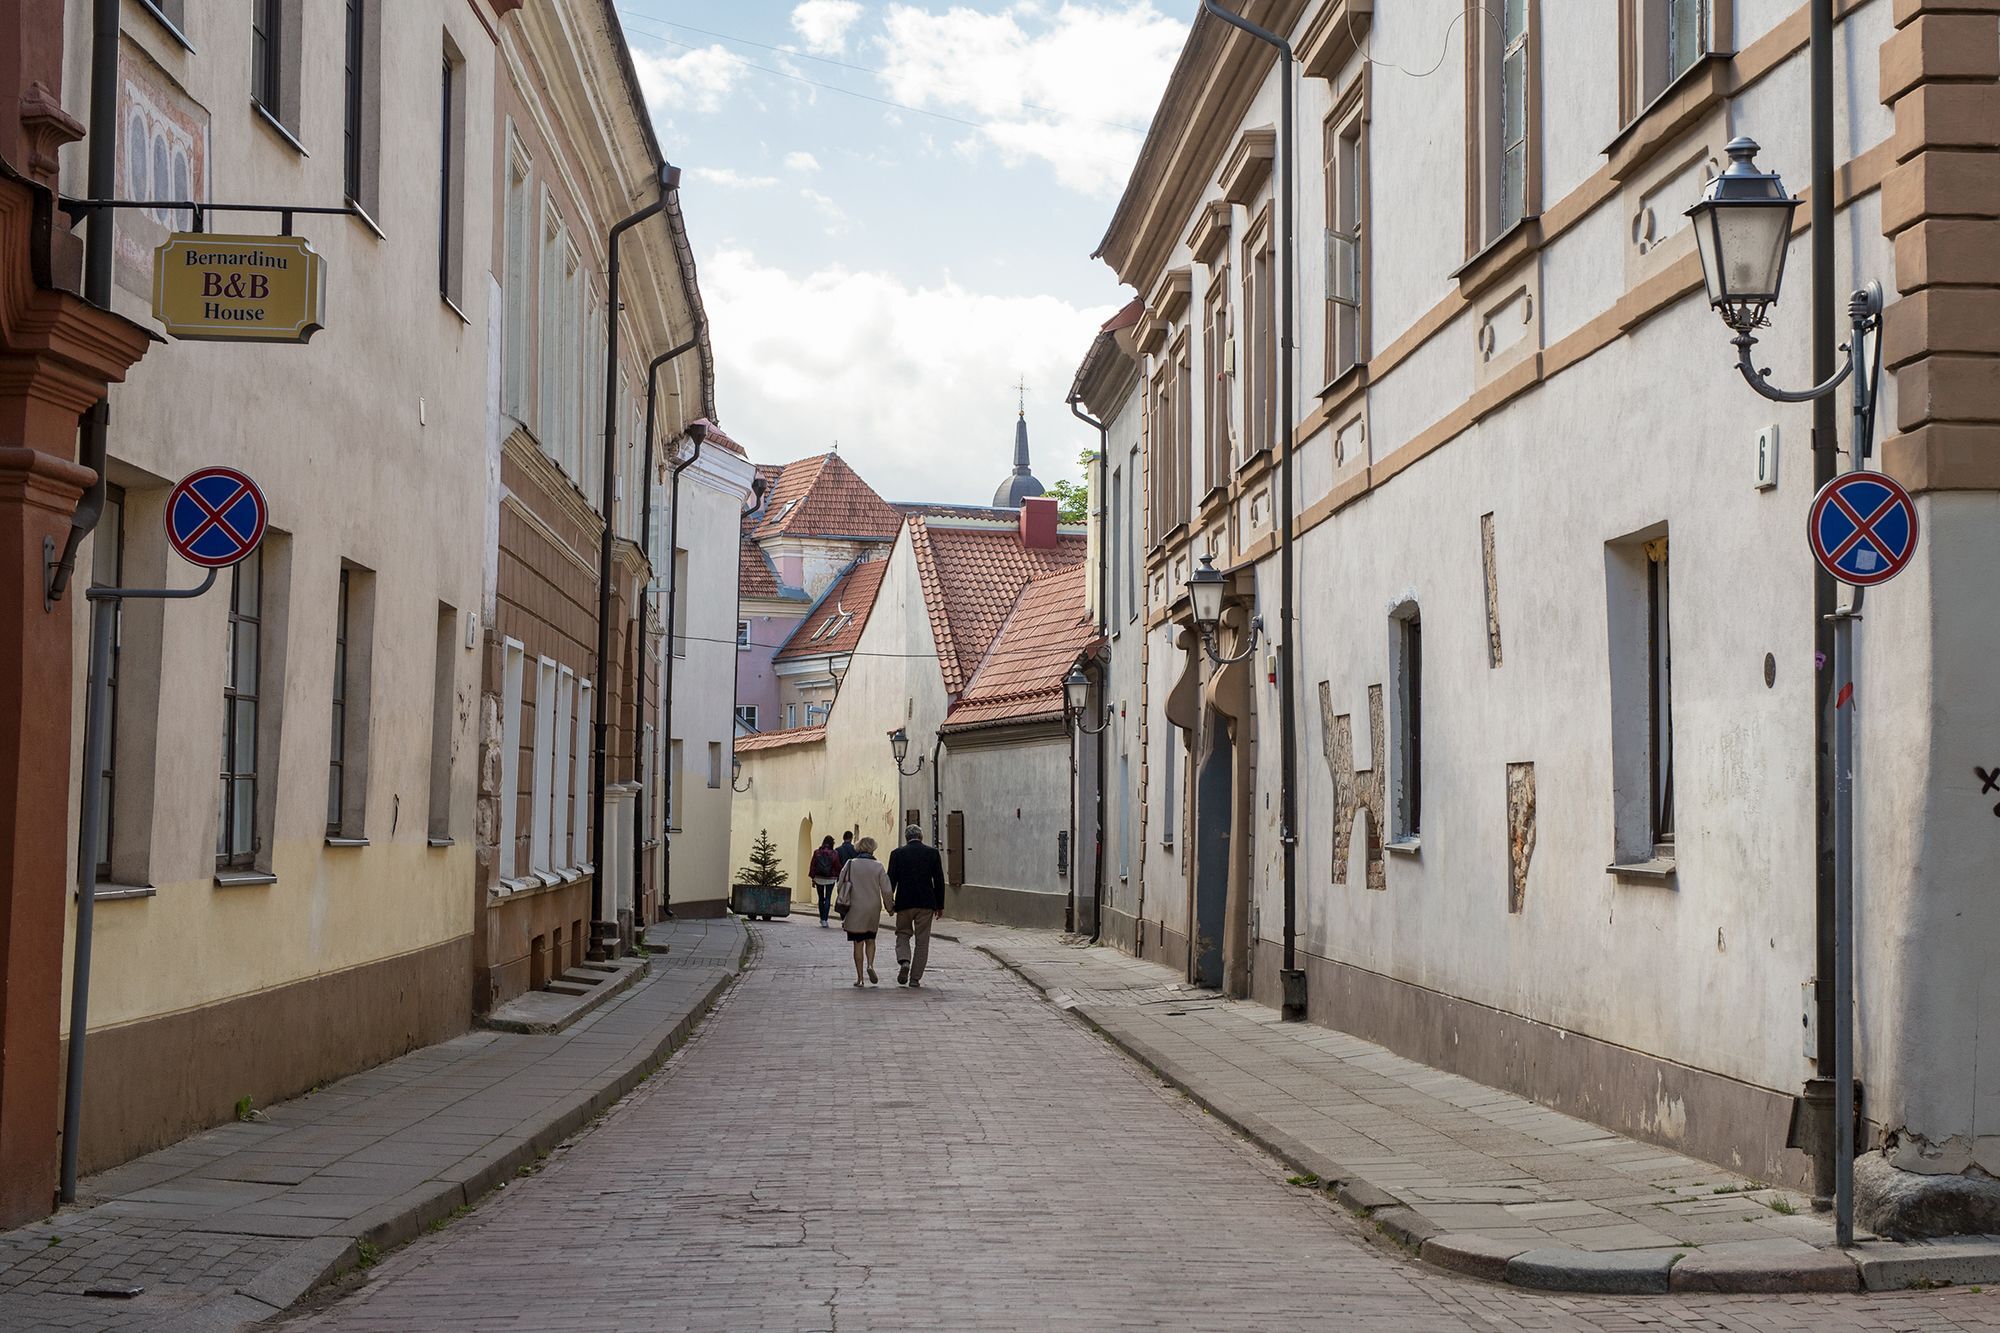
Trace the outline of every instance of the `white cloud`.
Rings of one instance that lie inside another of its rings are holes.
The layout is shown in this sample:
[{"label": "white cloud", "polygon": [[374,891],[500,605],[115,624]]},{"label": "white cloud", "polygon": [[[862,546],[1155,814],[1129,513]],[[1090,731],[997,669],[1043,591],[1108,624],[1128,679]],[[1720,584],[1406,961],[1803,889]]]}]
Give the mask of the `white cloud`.
[{"label": "white cloud", "polygon": [[703,261],[702,282],[718,363],[718,409],[725,427],[758,461],[783,462],[825,450],[836,437],[847,460],[886,498],[986,503],[1011,466],[1016,375],[1025,375],[1029,387],[1028,416],[1036,475],[1046,483],[1076,475],[1075,456],[1097,440],[1061,406],[1072,375],[1108,309],[1081,309],[1055,296],[1000,296],[970,291],[949,280],[938,286],[912,286],[896,274],[831,267],[800,276],[763,263],[745,249],[725,248]]},{"label": "white cloud", "polygon": [[848,215],[833,199],[821,192],[810,188],[802,188],[799,193],[801,197],[814,206],[824,219],[826,231],[830,234],[838,234],[847,230]]},{"label": "white cloud", "polygon": [[801,37],[808,51],[823,55],[835,55],[844,51],[848,32],[863,12],[863,6],[855,0],[804,0],[794,8],[790,17],[791,26]]},{"label": "white cloud", "polygon": [[1091,195],[1112,196],[1122,187],[1151,116],[1187,33],[1187,21],[1164,14],[1152,0],[1112,0],[1106,4],[1066,0],[1058,6],[1021,2],[993,15],[958,6],[937,14],[902,2],[887,7],[881,36],[882,78],[888,97],[981,121],[980,133],[1010,166],[1035,159],[1049,163],[1063,186]]},{"label": "white cloud", "polygon": [[806,173],[816,172],[821,168],[819,163],[811,152],[795,151],[785,156],[784,163],[787,169],[795,172]]},{"label": "white cloud", "polygon": [[688,174],[698,181],[730,189],[765,188],[779,184],[775,176],[746,175],[729,168],[694,167],[688,170]]},{"label": "white cloud", "polygon": [[705,114],[717,112],[748,68],[742,58],[718,44],[673,55],[633,47],[632,54],[641,87],[650,108],[657,116],[688,107]]}]

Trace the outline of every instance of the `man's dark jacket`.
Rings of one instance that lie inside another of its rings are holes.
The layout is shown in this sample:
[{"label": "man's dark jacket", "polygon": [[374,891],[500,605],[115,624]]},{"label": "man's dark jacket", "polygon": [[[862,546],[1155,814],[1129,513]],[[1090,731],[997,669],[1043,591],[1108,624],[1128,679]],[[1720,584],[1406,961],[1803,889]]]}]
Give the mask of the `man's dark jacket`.
[{"label": "man's dark jacket", "polygon": [[945,880],[941,858],[936,849],[917,840],[913,840],[891,852],[887,865],[887,876],[895,894],[896,910],[926,909],[943,911]]},{"label": "man's dark jacket", "polygon": [[843,841],[835,850],[840,863],[844,867],[847,861],[853,858],[858,853],[853,841]]}]

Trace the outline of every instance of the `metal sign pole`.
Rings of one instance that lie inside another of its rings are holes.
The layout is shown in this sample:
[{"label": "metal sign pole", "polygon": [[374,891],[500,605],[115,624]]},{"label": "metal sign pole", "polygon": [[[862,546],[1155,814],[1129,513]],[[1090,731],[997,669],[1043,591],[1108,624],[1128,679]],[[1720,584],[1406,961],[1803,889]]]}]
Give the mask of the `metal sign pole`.
[{"label": "metal sign pole", "polygon": [[1855,634],[1860,612],[1850,605],[1838,609],[1829,618],[1833,625],[1835,709],[1834,896],[1834,1140],[1836,1245],[1844,1250],[1853,1244],[1854,1186],[1854,1052],[1853,1048],[1854,860],[1854,733],[1858,694],[1852,687],[1855,663]]},{"label": "metal sign pole", "polygon": [[93,615],[85,725],[85,772],[81,800],[78,857],[78,895],[66,1064],[59,1200],[68,1204],[76,1198],[88,1001],[94,922],[94,902],[98,881],[97,845],[103,817],[101,780],[109,746],[110,667],[116,619],[121,601],[136,598],[181,599],[201,596],[213,586],[218,571],[211,566],[200,584],[190,589],[126,589],[99,586],[86,591]]}]

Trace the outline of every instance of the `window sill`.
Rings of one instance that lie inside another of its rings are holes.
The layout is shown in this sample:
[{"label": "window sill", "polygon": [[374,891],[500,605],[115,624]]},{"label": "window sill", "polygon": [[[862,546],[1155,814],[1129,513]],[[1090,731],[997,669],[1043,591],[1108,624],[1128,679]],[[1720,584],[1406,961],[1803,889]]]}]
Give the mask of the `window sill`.
[{"label": "window sill", "polygon": [[183,31],[151,0],[138,0],[139,8],[151,17],[168,35],[177,44],[190,54],[195,54],[195,49]]},{"label": "window sill", "polygon": [[214,885],[219,888],[230,888],[275,885],[278,881],[277,876],[269,872],[252,870],[225,871],[220,869],[213,876]]},{"label": "window sill", "polygon": [[1418,857],[1422,844],[1420,837],[1412,836],[1388,841],[1384,843],[1384,850],[1397,855],[1409,857]]},{"label": "window sill", "polygon": [[1513,271],[1516,266],[1539,250],[1542,238],[1539,214],[1530,214],[1490,242],[1451,275],[1458,282],[1462,296],[1473,299]]},{"label": "window sill", "polygon": [[349,217],[356,219],[379,239],[387,241],[386,232],[359,201],[350,197],[345,201],[351,210]]},{"label": "window sill", "polygon": [[1622,183],[1638,171],[1724,97],[1726,81],[1734,53],[1707,52],[1635,114],[1604,151],[1612,177]]},{"label": "window sill", "polygon": [[251,106],[257,117],[286,144],[294,150],[302,157],[310,158],[310,153],[287,126],[262,104],[253,98],[251,102]]},{"label": "window sill", "polygon": [[365,837],[349,837],[329,834],[325,839],[325,845],[329,848],[364,848],[370,845],[369,840]]},{"label": "window sill", "polygon": [[1243,460],[1237,465],[1236,472],[1239,481],[1246,480],[1246,475],[1259,468],[1268,466],[1272,458],[1272,450],[1267,446],[1248,451]]},{"label": "window sill", "polygon": [[1657,856],[1641,861],[1609,864],[1605,871],[1615,878],[1626,881],[1664,885],[1674,884],[1676,877],[1676,863],[1674,858]]},{"label": "window sill", "polygon": [[1351,391],[1364,387],[1366,383],[1366,360],[1361,359],[1334,375],[1318,392],[1316,396],[1323,403],[1333,400],[1345,398]]},{"label": "window sill", "polygon": [[122,885],[104,882],[99,882],[93,895],[93,902],[121,901],[149,898],[156,896],[157,890],[151,885],[142,886]]},{"label": "window sill", "polygon": [[454,847],[456,841],[448,836],[432,836],[427,838],[427,846],[434,849]]}]

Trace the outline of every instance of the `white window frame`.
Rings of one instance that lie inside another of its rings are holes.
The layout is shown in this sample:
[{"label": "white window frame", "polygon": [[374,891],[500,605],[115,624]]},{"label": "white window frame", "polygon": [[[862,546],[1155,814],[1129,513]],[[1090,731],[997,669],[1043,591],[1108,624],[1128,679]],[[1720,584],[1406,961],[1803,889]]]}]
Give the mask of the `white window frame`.
[{"label": "white window frame", "polygon": [[523,686],[526,645],[512,637],[502,640],[502,679],[499,825],[500,829],[499,870],[502,880],[513,881],[522,876],[518,850],[518,832]]},{"label": "white window frame", "polygon": [[552,873],[551,848],[551,799],[557,699],[557,665],[552,658],[542,656],[537,658],[537,690],[531,787],[530,870],[536,874]]},{"label": "white window frame", "polygon": [[575,673],[569,666],[561,666],[558,670],[554,719],[554,752],[552,779],[550,790],[552,839],[551,869],[572,869],[577,863],[570,806],[570,792],[573,780],[571,748],[575,732]]},{"label": "white window frame", "polygon": [[572,798],[575,841],[571,864],[588,867],[586,860],[591,848],[592,780],[594,757],[590,729],[592,725],[594,688],[591,679],[583,678],[577,684],[577,708],[573,726]]}]

